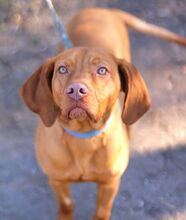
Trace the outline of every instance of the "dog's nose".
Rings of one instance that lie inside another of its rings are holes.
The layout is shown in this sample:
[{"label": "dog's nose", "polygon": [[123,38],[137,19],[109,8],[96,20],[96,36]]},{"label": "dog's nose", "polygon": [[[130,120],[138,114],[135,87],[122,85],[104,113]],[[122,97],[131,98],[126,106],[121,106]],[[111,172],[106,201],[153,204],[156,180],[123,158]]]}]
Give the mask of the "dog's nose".
[{"label": "dog's nose", "polygon": [[66,92],[68,95],[70,97],[75,100],[78,100],[84,97],[88,94],[88,89],[84,84],[80,83],[73,83],[71,84],[67,87]]}]

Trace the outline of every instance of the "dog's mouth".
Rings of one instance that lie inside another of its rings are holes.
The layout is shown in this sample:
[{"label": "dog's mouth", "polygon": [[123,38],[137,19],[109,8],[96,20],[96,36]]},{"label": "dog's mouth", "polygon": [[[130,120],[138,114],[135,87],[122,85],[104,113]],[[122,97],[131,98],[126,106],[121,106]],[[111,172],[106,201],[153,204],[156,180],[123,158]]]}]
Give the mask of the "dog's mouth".
[{"label": "dog's mouth", "polygon": [[81,120],[81,121],[86,119],[89,115],[88,113],[84,108],[80,107],[76,107],[72,109],[71,109],[68,114],[68,118],[72,120],[72,119],[76,119]]},{"label": "dog's mouth", "polygon": [[[73,120],[75,119],[79,121],[87,121],[95,123],[100,119],[100,115],[96,110],[96,108],[89,104],[84,102],[75,102],[71,101],[71,103],[65,105],[63,104],[66,107],[61,107],[61,115],[64,120]],[[90,105],[91,107],[91,108],[89,107]]]},{"label": "dog's mouth", "polygon": [[81,120],[79,121],[88,120],[86,119],[90,120],[95,121],[95,115],[90,111],[88,107],[86,107],[86,105],[82,103],[76,103],[76,104],[71,106],[71,108],[69,108],[68,113],[68,119],[72,120],[74,119]]}]

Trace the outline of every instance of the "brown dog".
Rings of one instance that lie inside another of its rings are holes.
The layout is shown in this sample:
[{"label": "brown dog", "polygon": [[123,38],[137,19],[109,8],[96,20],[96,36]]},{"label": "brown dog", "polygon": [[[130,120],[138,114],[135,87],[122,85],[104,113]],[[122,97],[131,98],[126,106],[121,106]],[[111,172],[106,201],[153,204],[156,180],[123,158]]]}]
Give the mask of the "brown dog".
[{"label": "brown dog", "polygon": [[[117,10],[97,9],[86,9],[73,18],[68,27],[68,31],[71,39],[76,47],[72,49],[67,50],[48,60],[24,83],[22,90],[22,95],[26,104],[31,110],[39,115],[41,119],[37,130],[36,143],[36,150],[37,158],[43,170],[48,176],[50,184],[54,191],[59,205],[59,209],[58,220],[68,220],[72,219],[72,213],[73,205],[69,190],[70,183],[77,181],[92,181],[97,183],[98,188],[96,212],[95,211],[94,220],[109,220],[112,206],[115,197],[118,191],[121,176],[127,167],[129,155],[128,144],[128,138],[125,125],[132,124],[142,116],[149,108],[150,104],[150,100],[146,86],[140,74],[137,70],[130,62],[130,53],[127,26],[132,27],[140,31],[161,37],[181,44],[186,45],[186,40],[168,31],[153,25],[148,24],[129,14]],[[118,98],[121,90],[124,92],[123,108],[121,110]]]}]

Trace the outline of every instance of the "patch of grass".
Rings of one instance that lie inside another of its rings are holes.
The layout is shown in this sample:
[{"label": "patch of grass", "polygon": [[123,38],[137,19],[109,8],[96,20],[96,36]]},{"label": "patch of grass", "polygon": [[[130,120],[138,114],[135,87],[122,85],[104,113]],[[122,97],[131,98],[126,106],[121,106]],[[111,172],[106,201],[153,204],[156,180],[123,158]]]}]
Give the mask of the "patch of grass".
[{"label": "patch of grass", "polygon": [[11,5],[11,0],[0,0],[0,31],[1,29],[1,32],[4,27],[4,23],[7,22],[10,15]]},{"label": "patch of grass", "polygon": [[7,8],[10,4],[10,0],[0,0],[0,7]]}]

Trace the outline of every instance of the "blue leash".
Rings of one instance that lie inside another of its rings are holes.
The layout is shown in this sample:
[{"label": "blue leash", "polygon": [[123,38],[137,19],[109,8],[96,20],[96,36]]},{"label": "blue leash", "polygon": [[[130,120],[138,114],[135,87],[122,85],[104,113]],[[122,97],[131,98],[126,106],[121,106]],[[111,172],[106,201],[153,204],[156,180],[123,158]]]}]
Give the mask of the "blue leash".
[{"label": "blue leash", "polygon": [[73,46],[72,42],[71,41],[66,33],[63,25],[60,18],[56,12],[56,11],[51,0],[45,0],[48,6],[50,11],[55,23],[56,28],[59,33],[61,39],[66,49],[72,48]]}]

